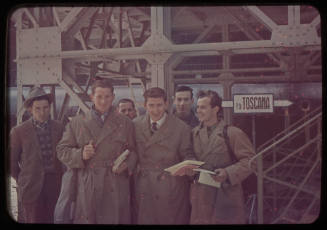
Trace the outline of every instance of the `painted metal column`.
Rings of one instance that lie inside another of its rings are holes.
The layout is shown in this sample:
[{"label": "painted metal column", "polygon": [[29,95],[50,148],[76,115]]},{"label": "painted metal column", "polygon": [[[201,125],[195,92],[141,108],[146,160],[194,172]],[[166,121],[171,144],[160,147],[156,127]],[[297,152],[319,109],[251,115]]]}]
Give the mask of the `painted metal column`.
[{"label": "painted metal column", "polygon": [[[175,88],[175,86],[172,73],[171,72],[172,68],[171,67],[171,62],[173,58],[169,55],[168,59],[164,65],[164,87],[166,91],[167,95],[167,100],[170,108],[172,108],[173,99]],[[163,10],[163,33],[167,39],[171,42],[171,32],[172,34],[171,28],[172,24],[171,11],[171,7],[164,7]]]},{"label": "painted metal column", "polygon": [[[224,73],[226,74],[221,74],[219,78],[223,78],[225,79],[220,81],[223,87],[223,95],[220,95],[224,101],[233,101],[231,88],[233,83],[229,78],[233,76],[231,73]],[[228,124],[232,124],[233,120],[232,119],[232,108],[228,108],[226,106],[223,110],[224,121]]]},{"label": "painted metal column", "polygon": [[[17,106],[16,110],[17,124],[18,126],[21,122],[22,124],[22,117],[24,112],[23,107],[23,98],[22,71],[21,64],[19,63],[17,63],[17,102],[16,106]],[[18,13],[16,25],[16,44],[19,44],[20,40],[20,36],[22,28],[22,11]],[[18,49],[16,49],[16,60],[19,58],[20,50]]]},{"label": "painted metal column", "polygon": [[143,48],[147,50],[160,50],[156,53],[152,54],[144,55],[148,61],[151,65],[151,84],[146,88],[152,87],[156,87],[165,88],[165,70],[168,70],[164,66],[171,54],[169,53],[159,52],[161,51],[165,50],[171,46],[171,42],[165,37],[164,30],[164,23],[167,23],[164,19],[164,7],[151,7],[151,35],[149,39],[144,43]]},{"label": "painted metal column", "polygon": [[[223,92],[222,99],[227,101],[231,101],[233,100],[231,86],[232,88],[232,82],[229,78],[233,78],[233,74],[229,72],[226,73],[221,73],[223,74],[219,75],[219,79],[223,79],[222,83],[223,85]],[[224,113],[224,121],[228,124],[232,124],[232,108],[230,107],[226,107],[228,108],[224,108],[223,115]],[[223,53],[222,56],[223,60],[222,61],[223,69],[225,70],[229,70],[230,68],[230,57],[227,50],[227,52]],[[222,26],[222,41],[224,42],[228,42],[229,40],[229,33],[228,24]]]}]

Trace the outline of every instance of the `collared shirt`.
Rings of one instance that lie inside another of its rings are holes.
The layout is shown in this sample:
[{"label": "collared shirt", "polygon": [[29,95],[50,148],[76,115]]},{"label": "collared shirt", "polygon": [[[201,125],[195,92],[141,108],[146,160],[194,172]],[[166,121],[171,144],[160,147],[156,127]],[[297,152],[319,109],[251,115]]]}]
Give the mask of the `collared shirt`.
[{"label": "collared shirt", "polygon": [[33,118],[32,117],[32,122],[34,126],[41,129],[44,129],[48,128],[49,124],[49,118],[48,120],[44,122],[40,122],[36,120]]},{"label": "collared shirt", "polygon": [[208,137],[210,137],[214,129],[218,126],[218,122],[216,123],[211,126],[207,126],[207,131]]},{"label": "collared shirt", "polygon": [[102,114],[100,113],[96,110],[94,105],[92,105],[91,110],[92,117],[96,119],[99,123],[99,125],[100,123],[102,127],[104,123],[104,122],[108,116],[112,108],[111,106],[110,109],[104,113]]},{"label": "collared shirt", "polygon": [[[157,129],[159,129],[162,125],[166,119],[167,115],[167,113],[165,112],[161,119],[157,121],[156,122]],[[152,127],[152,123],[154,123],[154,122],[151,118],[150,116],[150,124],[151,126],[149,127]]]}]

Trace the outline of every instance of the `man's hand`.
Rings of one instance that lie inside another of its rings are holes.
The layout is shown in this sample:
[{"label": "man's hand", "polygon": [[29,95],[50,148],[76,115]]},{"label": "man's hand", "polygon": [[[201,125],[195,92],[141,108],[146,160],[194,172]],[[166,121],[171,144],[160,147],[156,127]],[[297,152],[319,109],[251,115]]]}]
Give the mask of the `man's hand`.
[{"label": "man's hand", "polygon": [[225,181],[226,179],[227,181],[228,175],[225,169],[219,168],[220,169],[216,169],[213,171],[217,174],[215,175],[210,175],[214,180],[221,183]]},{"label": "man's hand", "polygon": [[197,165],[188,165],[183,167],[173,174],[171,175],[174,176],[185,176],[183,175],[191,176],[195,175],[196,171],[193,170],[193,169],[201,167]]},{"label": "man's hand", "polygon": [[125,161],[122,163],[121,164],[116,171],[112,171],[116,174],[120,174],[125,171],[128,167],[126,162]]},{"label": "man's hand", "polygon": [[83,159],[84,160],[88,160],[94,156],[95,154],[95,150],[93,140],[90,140],[89,144],[84,146],[82,155]]}]

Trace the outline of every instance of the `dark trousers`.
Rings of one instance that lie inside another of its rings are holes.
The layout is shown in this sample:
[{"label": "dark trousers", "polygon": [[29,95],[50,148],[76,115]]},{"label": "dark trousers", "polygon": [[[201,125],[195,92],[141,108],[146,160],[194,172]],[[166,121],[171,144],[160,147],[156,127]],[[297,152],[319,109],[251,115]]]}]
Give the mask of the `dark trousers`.
[{"label": "dark trousers", "polygon": [[31,203],[21,203],[23,218],[25,223],[53,223],[53,218],[54,210],[59,194],[60,188],[60,184],[58,187],[57,178],[59,177],[54,174],[45,174],[44,182],[42,190],[38,198],[35,202]]}]

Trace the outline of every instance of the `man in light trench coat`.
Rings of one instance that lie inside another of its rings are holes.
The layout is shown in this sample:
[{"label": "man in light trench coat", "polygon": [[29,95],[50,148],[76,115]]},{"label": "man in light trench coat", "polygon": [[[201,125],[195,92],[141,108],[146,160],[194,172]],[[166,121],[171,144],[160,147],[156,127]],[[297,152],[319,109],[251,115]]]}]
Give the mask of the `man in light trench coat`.
[{"label": "man in light trench coat", "polygon": [[217,174],[212,176],[216,181],[221,183],[221,188],[200,184],[197,180],[198,174],[191,186],[191,201],[192,207],[191,220],[191,224],[245,224],[245,211],[242,187],[241,182],[252,172],[248,167],[249,159],[255,154],[251,143],[245,132],[234,126],[228,126],[227,133],[230,141],[230,145],[238,161],[233,162],[228,151],[223,134],[223,129],[226,124],[218,114],[221,109],[221,99],[216,92],[209,90],[207,91],[200,91],[198,95],[197,108],[197,112],[200,124],[192,130],[194,151],[198,160],[206,162],[201,168],[217,172]]},{"label": "man in light trench coat", "polygon": [[[134,131],[134,126],[131,120],[125,116],[115,112],[112,106],[114,98],[114,88],[108,79],[98,79],[93,83],[92,88],[91,100],[94,104],[88,113],[74,117],[67,125],[63,137],[57,147],[58,157],[67,167],[77,169],[77,183],[76,206],[73,221],[73,223],[96,224],[131,224],[130,207],[130,192],[129,177],[133,172],[136,165],[137,157],[134,151],[135,146]],[[130,154],[127,158],[115,172],[112,171],[113,163],[117,158],[126,148],[130,150]]]},{"label": "man in light trench coat", "polygon": [[136,177],[137,224],[188,224],[190,212],[189,191],[190,179],[183,173],[173,176],[163,170],[186,159],[194,158],[191,142],[191,128],[182,121],[173,115],[166,112],[168,106],[166,92],[160,88],[155,87],[149,89],[144,93],[146,114],[133,120],[135,125],[137,149],[139,162]]}]

